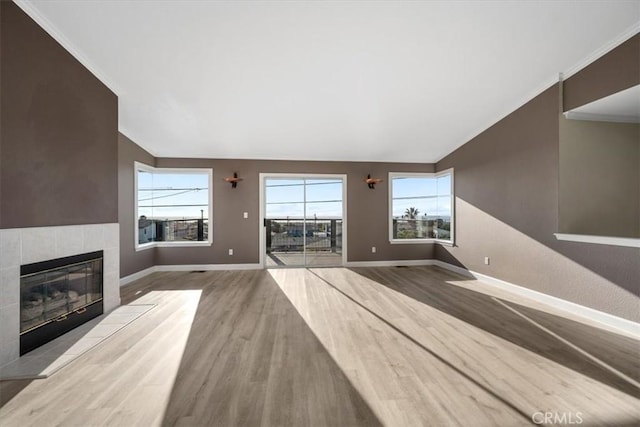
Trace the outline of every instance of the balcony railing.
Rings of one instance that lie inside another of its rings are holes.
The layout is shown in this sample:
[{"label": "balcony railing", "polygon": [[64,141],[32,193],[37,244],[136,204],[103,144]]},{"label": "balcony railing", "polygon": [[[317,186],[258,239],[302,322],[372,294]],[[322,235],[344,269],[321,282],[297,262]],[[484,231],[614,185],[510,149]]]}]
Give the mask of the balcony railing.
[{"label": "balcony railing", "polygon": [[439,239],[446,240],[450,239],[450,218],[426,219],[393,218],[392,226],[393,228],[393,239]]},{"label": "balcony railing", "polygon": [[140,244],[155,242],[181,242],[204,241],[208,240],[208,218],[167,220],[140,218],[138,221],[138,240]]},{"label": "balcony railing", "polygon": [[300,219],[273,218],[271,219],[265,219],[266,235],[266,247],[267,253],[280,252],[301,252],[306,249],[307,252],[323,252],[342,253],[342,219],[327,219],[317,218],[304,220]]}]

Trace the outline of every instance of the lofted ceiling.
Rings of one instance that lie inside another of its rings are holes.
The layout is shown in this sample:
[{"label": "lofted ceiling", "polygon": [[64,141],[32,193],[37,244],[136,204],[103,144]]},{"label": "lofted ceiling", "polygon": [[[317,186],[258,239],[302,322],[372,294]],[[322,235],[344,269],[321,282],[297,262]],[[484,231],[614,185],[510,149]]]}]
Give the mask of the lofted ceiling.
[{"label": "lofted ceiling", "polygon": [[640,0],[628,1],[308,1],[107,1],[15,0],[19,5],[119,96],[119,130],[156,156],[171,157],[436,162],[555,82],[562,71],[566,77],[640,30]]}]

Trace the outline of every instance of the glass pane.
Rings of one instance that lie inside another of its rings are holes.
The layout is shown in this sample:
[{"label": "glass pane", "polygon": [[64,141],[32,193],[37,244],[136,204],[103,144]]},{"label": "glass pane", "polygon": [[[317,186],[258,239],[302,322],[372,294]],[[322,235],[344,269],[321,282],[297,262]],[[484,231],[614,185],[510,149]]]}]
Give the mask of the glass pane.
[{"label": "glass pane", "polygon": [[139,198],[139,208],[152,207],[154,218],[173,219],[192,219],[201,218],[203,214],[208,217],[208,204],[209,200],[208,187],[208,174],[170,173],[163,173],[155,172],[153,176],[152,192],[144,197]]},{"label": "glass pane", "polygon": [[99,261],[94,261],[87,265],[87,302],[90,303],[102,297],[102,293],[103,286],[101,278],[102,278],[101,267],[102,269],[102,263]]},{"label": "glass pane", "polygon": [[393,239],[424,239],[433,237],[433,228],[434,220],[420,219],[394,218],[392,221]]},{"label": "glass pane", "polygon": [[400,177],[392,179],[392,237],[398,239],[410,239],[431,238],[450,239],[450,234],[452,211],[452,174],[447,174],[439,177]]},{"label": "glass pane", "polygon": [[437,200],[437,215],[440,217],[450,217],[451,215],[451,197],[449,196],[445,196],[443,197],[438,197]]},{"label": "glass pane", "polygon": [[141,244],[148,243],[152,242],[156,240],[156,226],[153,220],[146,216],[143,215],[138,218],[138,243]]},{"label": "glass pane", "polygon": [[307,203],[312,202],[342,201],[342,182],[337,180],[306,180],[306,197]]},{"label": "glass pane", "polygon": [[153,218],[153,204],[149,201],[154,199],[153,173],[143,171],[138,171],[138,190],[137,188],[138,196],[138,211],[139,217],[144,216],[147,218]]},{"label": "glass pane", "polygon": [[266,218],[279,219],[285,219],[289,218],[292,219],[296,218],[301,219],[304,217],[304,203],[266,203]]},{"label": "glass pane", "polygon": [[451,240],[451,221],[450,217],[442,217],[437,219],[435,226],[435,238],[442,240]]},{"label": "glass pane", "polygon": [[70,311],[82,307],[92,300],[87,299],[87,264],[69,267],[68,272],[68,295],[70,307]]},{"label": "glass pane", "polygon": [[440,196],[446,195],[450,195],[451,193],[451,175],[447,174],[448,175],[444,175],[437,178],[437,194]]},{"label": "glass pane", "polygon": [[423,219],[430,215],[435,215],[437,206],[437,197],[430,197],[428,198],[421,198],[393,199],[393,205],[392,214],[394,218]]},{"label": "glass pane", "polygon": [[342,219],[308,219],[306,223],[306,265],[317,265],[332,266],[341,265],[342,261]]},{"label": "glass pane", "polygon": [[304,181],[300,179],[296,180],[286,179],[268,179],[265,181],[266,197],[267,204],[278,203],[304,202]]},{"label": "glass pane", "polygon": [[138,201],[146,199],[153,196],[153,175],[149,172],[138,170],[137,174],[138,194]]},{"label": "glass pane", "polygon": [[209,205],[209,175],[205,173],[151,172],[138,171],[138,242],[142,244],[157,241],[202,241],[208,239]]},{"label": "glass pane", "polygon": [[20,331],[22,332],[42,322],[44,318],[45,302],[45,288],[42,284],[45,274],[37,274],[35,275],[21,278],[21,290]]},{"label": "glass pane", "polygon": [[267,236],[267,261],[269,265],[304,266],[304,243],[305,239],[304,230],[304,220],[300,219],[269,220],[266,228]]},{"label": "glass pane", "polygon": [[272,219],[267,221],[267,230],[270,234],[270,239],[268,238],[267,252],[282,252],[301,251],[303,243],[303,220]]},{"label": "glass pane", "polygon": [[45,274],[44,288],[45,308],[45,317],[48,319],[52,319],[60,316],[70,311],[70,307],[68,307],[68,291],[69,293],[68,271],[66,269],[49,272]]},{"label": "glass pane", "polygon": [[413,198],[431,196],[437,195],[437,190],[436,181],[434,178],[426,177],[394,177],[392,179],[393,199],[404,198]]},{"label": "glass pane", "polygon": [[308,202],[306,206],[306,217],[308,220],[321,219],[342,218],[342,202]]},{"label": "glass pane", "polygon": [[446,196],[444,197],[438,197],[438,212],[436,228],[436,238],[444,240],[450,240],[451,236],[450,229],[451,231],[451,208],[452,200],[451,196]]}]

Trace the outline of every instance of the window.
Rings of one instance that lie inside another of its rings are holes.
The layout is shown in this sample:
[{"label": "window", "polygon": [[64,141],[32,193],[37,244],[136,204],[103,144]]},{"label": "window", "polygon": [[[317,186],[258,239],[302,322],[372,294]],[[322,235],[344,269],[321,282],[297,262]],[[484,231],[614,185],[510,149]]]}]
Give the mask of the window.
[{"label": "window", "polygon": [[390,193],[390,243],[415,243],[435,241],[453,243],[453,170],[451,169],[435,174],[397,173],[389,173]]},{"label": "window", "polygon": [[137,224],[137,232],[135,238],[136,250],[156,246],[192,246],[209,245],[213,242],[210,228],[211,208],[212,169],[189,169],[155,168],[135,162],[135,217]]}]

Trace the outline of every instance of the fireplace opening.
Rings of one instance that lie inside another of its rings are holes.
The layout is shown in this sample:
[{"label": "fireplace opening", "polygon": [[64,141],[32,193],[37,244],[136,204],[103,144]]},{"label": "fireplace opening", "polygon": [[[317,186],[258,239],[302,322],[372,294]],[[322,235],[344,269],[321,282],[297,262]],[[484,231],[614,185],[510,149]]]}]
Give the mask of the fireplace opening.
[{"label": "fireplace opening", "polygon": [[20,277],[20,356],[54,339],[103,313],[103,251],[94,252],[25,265],[21,266]]}]

